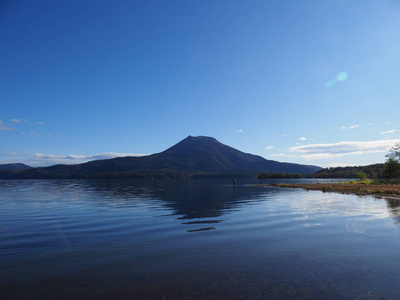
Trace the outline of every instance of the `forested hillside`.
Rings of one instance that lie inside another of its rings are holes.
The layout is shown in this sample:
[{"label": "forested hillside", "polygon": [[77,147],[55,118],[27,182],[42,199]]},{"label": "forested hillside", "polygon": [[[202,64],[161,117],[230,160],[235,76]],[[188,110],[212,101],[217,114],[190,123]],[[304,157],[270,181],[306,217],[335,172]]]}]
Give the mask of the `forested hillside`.
[{"label": "forested hillside", "polygon": [[372,165],[363,166],[341,167],[331,168],[327,168],[320,170],[315,173],[309,175],[306,177],[321,178],[357,178],[357,173],[362,172],[366,174],[369,179],[375,179],[382,178],[382,172],[384,164],[374,164]]}]

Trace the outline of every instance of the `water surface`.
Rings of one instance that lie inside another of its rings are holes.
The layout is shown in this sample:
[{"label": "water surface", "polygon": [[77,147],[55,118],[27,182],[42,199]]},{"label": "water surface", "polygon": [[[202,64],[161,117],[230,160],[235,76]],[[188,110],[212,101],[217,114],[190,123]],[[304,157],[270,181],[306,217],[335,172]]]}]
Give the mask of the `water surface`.
[{"label": "water surface", "polygon": [[110,298],[129,299],[314,299],[387,299],[400,298],[400,259],[399,202],[371,197],[269,187],[253,186],[250,182],[238,180],[235,189],[229,180],[40,180],[0,181],[0,290],[4,299],[106,299]]}]

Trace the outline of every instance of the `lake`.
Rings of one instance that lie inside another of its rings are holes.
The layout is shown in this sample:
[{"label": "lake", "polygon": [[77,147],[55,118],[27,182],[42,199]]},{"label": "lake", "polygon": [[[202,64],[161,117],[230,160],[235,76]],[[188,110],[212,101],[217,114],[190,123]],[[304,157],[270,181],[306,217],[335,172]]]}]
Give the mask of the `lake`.
[{"label": "lake", "polygon": [[400,202],[396,200],[295,189],[255,186],[266,181],[238,179],[235,189],[231,180],[4,180],[0,181],[0,291],[3,299],[260,299],[400,299]]}]

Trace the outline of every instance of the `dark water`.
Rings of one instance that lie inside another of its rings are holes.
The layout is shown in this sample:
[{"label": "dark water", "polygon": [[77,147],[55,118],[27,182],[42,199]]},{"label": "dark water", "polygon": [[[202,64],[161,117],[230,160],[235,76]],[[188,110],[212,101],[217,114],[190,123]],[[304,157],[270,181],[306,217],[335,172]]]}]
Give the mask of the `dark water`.
[{"label": "dark water", "polygon": [[238,180],[235,190],[229,180],[143,181],[69,180],[28,180],[24,181],[0,181],[0,299],[400,299],[400,205],[398,201],[331,193],[255,186]]}]

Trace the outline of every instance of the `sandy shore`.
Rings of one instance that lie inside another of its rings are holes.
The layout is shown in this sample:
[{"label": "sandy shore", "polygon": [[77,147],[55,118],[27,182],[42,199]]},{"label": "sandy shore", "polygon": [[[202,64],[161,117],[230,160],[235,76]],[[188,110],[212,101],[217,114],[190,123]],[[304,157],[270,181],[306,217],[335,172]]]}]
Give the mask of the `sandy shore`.
[{"label": "sandy shore", "polygon": [[324,184],[318,183],[314,183],[312,184],[268,184],[265,186],[272,186],[286,188],[300,188],[308,190],[320,190],[324,192],[336,192],[341,193],[361,195],[386,196],[394,197],[400,199],[400,184],[368,184],[334,183],[328,183]]}]

